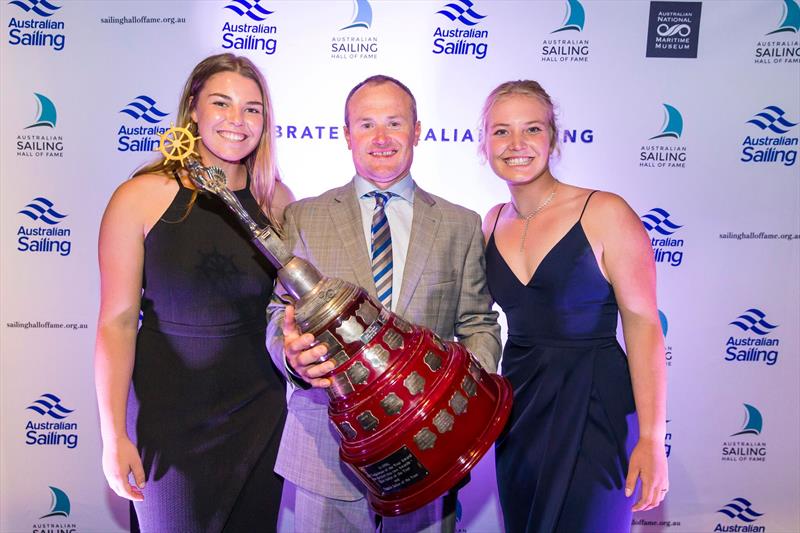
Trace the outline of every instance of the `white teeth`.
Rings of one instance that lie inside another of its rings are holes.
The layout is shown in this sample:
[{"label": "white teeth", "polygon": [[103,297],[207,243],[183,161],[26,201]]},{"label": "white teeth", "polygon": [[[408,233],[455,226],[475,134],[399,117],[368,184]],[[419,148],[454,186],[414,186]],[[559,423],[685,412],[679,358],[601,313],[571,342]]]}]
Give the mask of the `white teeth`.
[{"label": "white teeth", "polygon": [[226,139],[231,141],[238,142],[244,140],[246,136],[243,134],[239,134],[232,132],[226,132],[228,131],[222,132],[223,131],[219,132],[219,135]]},{"label": "white teeth", "polygon": [[516,166],[525,165],[531,162],[533,158],[531,157],[517,157],[513,158],[504,159],[506,163],[511,166]]},{"label": "white teeth", "polygon": [[385,157],[393,155],[397,151],[393,150],[389,150],[391,151],[383,151],[377,152],[375,151],[371,152],[371,155],[381,157]]}]

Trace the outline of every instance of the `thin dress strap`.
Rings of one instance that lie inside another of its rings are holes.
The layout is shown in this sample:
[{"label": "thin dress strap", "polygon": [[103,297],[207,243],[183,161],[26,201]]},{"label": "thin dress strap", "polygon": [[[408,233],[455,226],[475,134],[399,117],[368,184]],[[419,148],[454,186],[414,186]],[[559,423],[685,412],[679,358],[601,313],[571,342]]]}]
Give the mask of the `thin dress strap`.
[{"label": "thin dress strap", "polygon": [[499,217],[502,211],[506,204],[503,204],[498,211],[492,230],[491,234],[492,236],[495,231],[496,227],[499,220]]},{"label": "thin dress strap", "polygon": [[579,218],[579,223],[584,213],[593,194],[594,194],[598,191],[597,190],[593,190],[588,196],[586,200],[582,211]]},{"label": "thin dress strap", "polygon": [[172,173],[179,186],[180,190],[186,188],[183,184],[181,179],[177,171],[178,170],[173,170]]}]

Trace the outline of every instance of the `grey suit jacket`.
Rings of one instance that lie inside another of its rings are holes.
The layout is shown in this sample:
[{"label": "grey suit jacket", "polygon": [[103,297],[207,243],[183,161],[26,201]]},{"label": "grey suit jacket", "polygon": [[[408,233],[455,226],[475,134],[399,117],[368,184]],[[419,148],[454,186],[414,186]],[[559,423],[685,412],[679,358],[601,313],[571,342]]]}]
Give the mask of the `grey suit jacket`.
[{"label": "grey suit jacket", "polygon": [[[492,310],[485,277],[484,244],[479,215],[426,192],[416,186],[410,240],[402,283],[398,295],[396,313],[413,323],[429,327],[444,339],[457,339],[470,349],[488,371],[496,371],[501,349],[497,313]],[[315,198],[301,200],[290,205],[285,212],[286,245],[298,256],[306,258],[325,275],[353,282],[376,294],[356,193],[352,181],[345,186],[331,190]],[[324,390],[292,388],[289,392],[288,413],[275,471],[296,485],[323,496],[350,501],[364,497],[366,489],[339,459],[339,436],[327,417],[328,396]],[[282,329],[283,307],[275,298],[269,308],[268,347],[275,364],[285,372]],[[279,287],[275,290],[279,295],[284,291]]]}]

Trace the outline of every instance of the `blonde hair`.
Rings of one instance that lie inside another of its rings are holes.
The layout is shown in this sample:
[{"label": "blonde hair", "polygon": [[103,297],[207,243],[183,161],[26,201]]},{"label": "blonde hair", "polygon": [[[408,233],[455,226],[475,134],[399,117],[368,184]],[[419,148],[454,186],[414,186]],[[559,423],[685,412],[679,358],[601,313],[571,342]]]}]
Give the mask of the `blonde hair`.
[{"label": "blonde hair", "polygon": [[[187,124],[193,135],[197,135],[197,124],[190,119],[198,95],[209,78],[221,72],[234,72],[254,81],[259,88],[264,104],[262,108],[263,127],[258,146],[243,161],[251,178],[255,198],[261,210],[265,213],[273,227],[280,228],[279,222],[272,212],[272,202],[275,193],[276,183],[280,178],[276,162],[273,111],[267,82],[257,67],[248,58],[227,53],[207,57],[196,65],[186,82],[180,98],[176,122],[179,127]],[[133,176],[150,173],[174,174],[181,169],[181,162],[161,159],[137,170]],[[186,212],[187,216],[197,196],[198,192],[194,191]]]},{"label": "blonde hair", "polygon": [[481,134],[479,144],[479,152],[484,159],[487,155],[487,140],[488,116],[493,106],[501,99],[513,95],[522,95],[536,98],[545,105],[548,111],[547,125],[550,131],[551,137],[550,147],[553,152],[558,152],[558,128],[556,123],[555,108],[549,95],[538,82],[531,80],[517,80],[504,82],[491,91],[484,103],[481,113],[479,125]]}]

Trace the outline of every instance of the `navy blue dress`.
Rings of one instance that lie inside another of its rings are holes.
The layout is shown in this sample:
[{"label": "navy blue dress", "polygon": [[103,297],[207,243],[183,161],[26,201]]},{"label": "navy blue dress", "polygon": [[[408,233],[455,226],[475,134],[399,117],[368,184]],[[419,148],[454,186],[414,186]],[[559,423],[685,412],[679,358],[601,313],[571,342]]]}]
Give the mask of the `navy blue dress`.
[{"label": "navy blue dress", "polygon": [[[141,329],[137,337],[135,362],[128,408],[128,431],[142,455],[146,476],[145,501],[134,503],[141,531],[166,532],[275,531],[283,481],[273,471],[285,415],[285,387],[265,348],[266,310],[276,278],[275,268],[255,249],[220,199],[200,195],[184,219],[192,192],[181,185],[171,205],[145,238]],[[249,185],[235,194],[254,219],[263,218],[249,189]]]},{"label": "navy blue dress", "polygon": [[615,338],[618,308],[612,288],[602,274],[581,224],[580,219],[552,249],[526,284],[520,282],[498,251],[492,231],[486,251],[488,285],[492,296],[508,317],[508,339],[503,351],[502,370],[513,386],[514,403],[505,434],[496,442],[496,463],[500,500],[508,533],[591,532],[629,532],[633,499],[624,497],[624,486],[630,453],[639,436],[627,358]]}]

